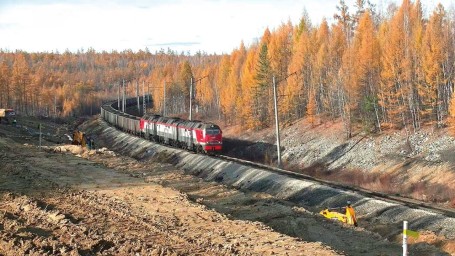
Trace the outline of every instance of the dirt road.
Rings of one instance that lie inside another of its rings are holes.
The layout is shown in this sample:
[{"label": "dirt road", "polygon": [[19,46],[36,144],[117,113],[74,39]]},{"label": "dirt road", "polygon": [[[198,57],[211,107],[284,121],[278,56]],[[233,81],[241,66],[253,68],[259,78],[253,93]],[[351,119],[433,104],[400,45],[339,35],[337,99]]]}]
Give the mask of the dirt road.
[{"label": "dirt road", "polygon": [[[164,186],[169,175],[179,178],[180,172],[172,169],[172,166],[155,163],[141,163],[133,159],[106,154],[91,155],[83,153],[81,158],[69,153],[58,153],[39,150],[36,146],[24,145],[24,142],[36,145],[36,140],[17,133],[9,127],[0,131],[0,215],[0,255],[174,255],[335,255],[340,254],[318,242],[307,242],[281,234],[258,222],[230,218],[191,200],[187,195],[174,188]],[[150,172],[157,172],[161,175],[150,176]],[[225,191],[222,193],[237,193]]]}]

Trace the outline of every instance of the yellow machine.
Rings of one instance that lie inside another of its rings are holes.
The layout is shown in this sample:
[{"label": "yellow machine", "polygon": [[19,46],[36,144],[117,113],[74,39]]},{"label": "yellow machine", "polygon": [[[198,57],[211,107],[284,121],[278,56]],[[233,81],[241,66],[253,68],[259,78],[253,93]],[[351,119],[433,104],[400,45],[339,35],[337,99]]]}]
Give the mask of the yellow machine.
[{"label": "yellow machine", "polygon": [[338,208],[334,209],[329,209],[327,208],[321,211],[320,214],[329,219],[333,219],[338,221],[352,225],[357,226],[356,214],[354,209],[348,201],[348,205],[345,207]]}]

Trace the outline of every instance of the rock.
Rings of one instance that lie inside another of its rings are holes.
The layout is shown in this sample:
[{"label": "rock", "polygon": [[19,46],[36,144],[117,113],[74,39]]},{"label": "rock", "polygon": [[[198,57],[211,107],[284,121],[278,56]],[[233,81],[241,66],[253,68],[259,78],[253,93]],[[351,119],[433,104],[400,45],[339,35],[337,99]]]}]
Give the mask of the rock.
[{"label": "rock", "polygon": [[24,207],[23,205],[21,209],[26,212],[30,211],[31,207],[30,205],[24,205]]},{"label": "rock", "polygon": [[54,223],[57,223],[64,222],[65,218],[65,215],[61,214],[57,211],[49,214],[48,215],[48,219]]}]

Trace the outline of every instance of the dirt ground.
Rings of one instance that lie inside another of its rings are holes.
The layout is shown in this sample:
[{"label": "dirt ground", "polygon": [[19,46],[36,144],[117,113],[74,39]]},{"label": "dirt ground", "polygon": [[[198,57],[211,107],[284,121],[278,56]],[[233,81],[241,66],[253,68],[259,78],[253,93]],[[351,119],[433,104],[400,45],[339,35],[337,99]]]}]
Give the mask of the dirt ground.
[{"label": "dirt ground", "polygon": [[[239,220],[217,212],[191,200],[188,195],[165,185],[170,175],[180,179],[178,170],[173,170],[171,166],[149,163],[145,164],[129,158],[118,156],[110,152],[97,154],[84,152],[80,155],[56,152],[37,148],[37,138],[22,129],[2,124],[0,128],[0,210],[0,255],[216,255],[339,255],[335,251],[319,242],[305,242],[300,239],[281,234],[258,222]],[[74,146],[61,147],[78,153]],[[147,174],[157,170],[159,175],[151,176]],[[54,145],[45,140],[42,145]]]},{"label": "dirt ground", "polygon": [[[267,194],[236,190],[214,182],[206,182],[170,165],[153,159],[137,160],[108,150],[88,151],[76,146],[64,145],[70,126],[49,123],[45,125],[47,137],[41,143],[46,146],[39,151],[37,136],[20,128],[4,125],[0,125],[0,161],[5,164],[0,165],[0,255],[221,255],[398,255],[402,252],[398,235],[389,237],[359,227],[355,228],[330,221],[285,201],[276,199]],[[415,244],[410,247],[412,255],[448,255],[439,249],[417,241],[410,241]],[[42,120],[20,120],[19,123],[33,127]],[[435,236],[435,244],[440,240]]]}]

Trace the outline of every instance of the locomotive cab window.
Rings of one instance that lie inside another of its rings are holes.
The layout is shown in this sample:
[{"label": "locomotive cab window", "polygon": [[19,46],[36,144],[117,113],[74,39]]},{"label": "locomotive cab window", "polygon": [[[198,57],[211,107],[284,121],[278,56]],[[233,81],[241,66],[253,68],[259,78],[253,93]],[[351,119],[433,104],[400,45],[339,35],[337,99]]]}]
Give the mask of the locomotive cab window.
[{"label": "locomotive cab window", "polygon": [[210,128],[206,129],[206,134],[211,135],[215,135],[220,134],[220,130],[216,128]]}]

